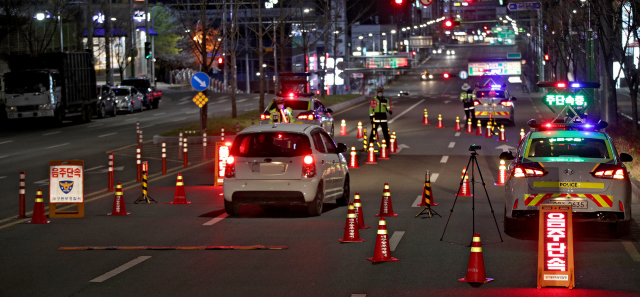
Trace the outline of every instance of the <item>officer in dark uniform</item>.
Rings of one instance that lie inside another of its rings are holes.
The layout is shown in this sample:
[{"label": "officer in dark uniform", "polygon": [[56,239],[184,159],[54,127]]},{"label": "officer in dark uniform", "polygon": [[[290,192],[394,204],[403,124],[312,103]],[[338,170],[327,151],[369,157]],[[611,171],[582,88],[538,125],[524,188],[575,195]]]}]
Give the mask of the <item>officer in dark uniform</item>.
[{"label": "officer in dark uniform", "polygon": [[387,112],[392,116],[391,105],[391,101],[383,96],[384,89],[381,87],[377,89],[377,96],[373,98],[370,102],[369,111],[370,118],[372,122],[372,130],[370,136],[370,141],[375,141],[374,134],[377,133],[377,128],[381,127],[387,145],[391,144],[390,143],[390,137],[388,129],[387,120]]}]

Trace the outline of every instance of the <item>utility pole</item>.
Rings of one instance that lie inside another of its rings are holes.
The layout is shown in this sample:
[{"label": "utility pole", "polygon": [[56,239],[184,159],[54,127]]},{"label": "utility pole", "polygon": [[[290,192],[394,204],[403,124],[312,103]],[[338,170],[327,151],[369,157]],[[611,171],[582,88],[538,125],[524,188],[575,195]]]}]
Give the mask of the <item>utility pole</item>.
[{"label": "utility pole", "polygon": [[[146,42],[149,42],[151,38],[149,30],[149,21],[148,4],[148,0],[145,0],[144,2],[145,32],[145,45],[146,47]],[[152,63],[151,59],[147,59],[145,55],[145,72],[147,75],[147,77],[151,77],[150,72],[150,63]]]},{"label": "utility pole", "polygon": [[[151,56],[151,61],[152,59],[151,66],[151,76],[154,87],[157,87],[157,83],[155,73],[155,46],[154,42],[156,37],[152,37],[151,40],[151,51],[152,49]],[[156,7],[154,6],[151,13],[152,15],[151,19],[152,23],[152,29],[156,30],[155,29],[154,22],[155,18],[155,14],[154,11]]]},{"label": "utility pole", "polygon": [[[134,21],[133,17],[134,15],[133,4],[133,0],[129,0],[130,8],[130,12],[129,21],[131,22],[130,31],[131,31],[130,35],[131,47],[130,56],[131,60],[130,63],[130,73],[131,77],[135,77],[135,59],[137,55],[136,40],[136,33]],[[125,78],[120,78],[123,79]]]},{"label": "utility pole", "polygon": [[111,37],[112,33],[111,14],[111,6],[112,0],[109,0],[107,4],[107,10],[105,14],[105,20],[106,24],[105,33],[105,43],[106,65],[106,78],[105,80],[109,83],[114,84],[113,77],[113,73],[111,49]]},{"label": "utility pole", "polygon": [[227,91],[228,90],[227,85],[227,68],[226,66],[228,62],[227,63],[226,48],[227,38],[226,31],[227,33],[226,22],[226,17],[227,13],[226,8],[226,0],[223,0],[223,12],[222,16],[223,36],[224,36],[223,40],[224,42],[222,46],[223,48],[222,52],[223,58],[223,91]]}]

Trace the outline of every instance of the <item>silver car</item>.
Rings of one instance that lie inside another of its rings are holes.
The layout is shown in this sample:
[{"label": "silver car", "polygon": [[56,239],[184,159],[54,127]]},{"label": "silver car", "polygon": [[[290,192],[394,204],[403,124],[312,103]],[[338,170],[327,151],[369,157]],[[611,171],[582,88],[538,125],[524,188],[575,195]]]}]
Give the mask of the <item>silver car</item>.
[{"label": "silver car", "polygon": [[476,98],[474,102],[475,114],[475,118],[482,120],[488,120],[491,118],[495,118],[497,123],[506,121],[509,125],[513,125],[515,120],[514,115],[515,107],[514,105],[515,97],[510,96],[509,92],[506,90],[504,85],[496,85],[495,84],[488,86],[479,86],[474,89]]},{"label": "silver car", "polygon": [[572,204],[574,221],[596,221],[608,223],[615,226],[617,233],[629,233],[631,214],[631,186],[627,169],[623,163],[632,161],[633,157],[624,153],[618,153],[610,137],[602,131],[606,123],[595,124],[571,123],[548,123],[538,124],[534,119],[528,123],[532,129],[519,144],[515,157],[509,152],[503,152],[500,159],[513,160],[507,169],[507,179],[505,183],[505,212],[504,223],[505,231],[515,231],[522,228],[527,219],[536,219],[541,204]]},{"label": "silver car", "polygon": [[143,94],[138,91],[135,87],[127,86],[118,86],[111,89],[115,92],[116,100],[115,98],[116,103],[117,111],[122,111],[132,113],[135,111],[143,111],[143,106],[142,102],[143,98]]},{"label": "silver car", "polygon": [[[329,133],[332,138],[334,135],[334,120],[330,113],[334,112],[330,108],[326,108],[322,103],[322,102],[314,97],[305,97],[283,97],[285,101],[284,107],[292,109],[292,114],[294,118],[294,123],[303,124],[310,124],[319,126]],[[260,117],[260,124],[268,124],[273,123],[273,119],[271,119],[271,111],[277,107],[274,99],[267,107]]]}]

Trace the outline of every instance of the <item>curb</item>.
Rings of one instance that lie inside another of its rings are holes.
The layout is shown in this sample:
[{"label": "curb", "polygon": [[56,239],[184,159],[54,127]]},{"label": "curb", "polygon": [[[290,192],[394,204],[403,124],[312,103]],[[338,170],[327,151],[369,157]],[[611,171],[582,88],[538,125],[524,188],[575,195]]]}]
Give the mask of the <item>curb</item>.
[{"label": "curb", "polygon": [[[331,109],[335,112],[355,105],[362,102],[366,101],[366,96],[362,94],[362,96],[327,107]],[[161,144],[164,140],[167,145],[175,145],[179,144],[178,137],[166,137],[157,135],[153,135],[153,144]],[[201,144],[203,143],[201,135],[197,137],[186,135],[187,139],[187,144]],[[215,145],[215,143],[220,141],[221,137],[219,136],[207,136],[207,143],[211,145]],[[229,135],[225,137],[225,142],[233,141],[236,135]]]}]

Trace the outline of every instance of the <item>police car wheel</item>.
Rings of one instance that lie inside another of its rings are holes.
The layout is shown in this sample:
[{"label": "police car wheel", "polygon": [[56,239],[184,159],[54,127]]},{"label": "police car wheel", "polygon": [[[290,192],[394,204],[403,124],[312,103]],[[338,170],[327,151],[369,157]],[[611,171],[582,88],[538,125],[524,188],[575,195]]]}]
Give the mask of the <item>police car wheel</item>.
[{"label": "police car wheel", "polygon": [[516,219],[506,217],[506,213],[507,211],[505,206],[503,214],[504,224],[504,232],[513,232],[522,231],[523,223]]}]

